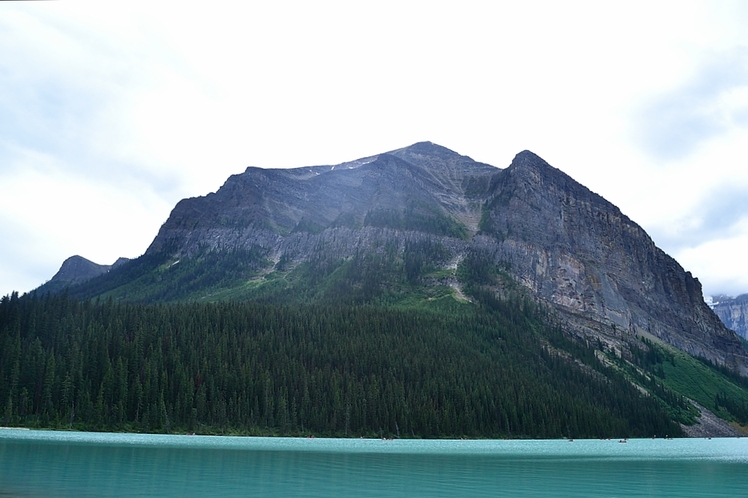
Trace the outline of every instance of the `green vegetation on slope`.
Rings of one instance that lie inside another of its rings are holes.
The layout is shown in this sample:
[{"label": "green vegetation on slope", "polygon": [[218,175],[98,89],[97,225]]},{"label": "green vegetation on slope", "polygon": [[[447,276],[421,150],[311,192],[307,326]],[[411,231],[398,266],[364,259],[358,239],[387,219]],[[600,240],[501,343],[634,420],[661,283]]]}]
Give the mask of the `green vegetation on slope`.
[{"label": "green vegetation on slope", "polygon": [[[80,284],[72,286],[69,290],[71,296],[81,299],[88,299],[97,297],[106,298],[110,297],[118,301],[151,303],[160,302],[191,301],[208,298],[213,294],[245,285],[248,279],[258,275],[260,271],[273,264],[267,258],[267,252],[259,248],[217,252],[206,250],[194,256],[177,259],[164,254],[146,254],[123,265],[101,276]],[[43,287],[39,290],[44,293],[47,288]]]},{"label": "green vegetation on slope", "polygon": [[323,254],[301,263],[284,257],[274,264],[262,250],[207,252],[179,260],[165,255],[147,255],[61,295],[9,296],[0,300],[0,417],[5,425],[110,430],[262,434],[384,435],[406,437],[621,437],[681,434],[679,423],[694,424],[697,413],[686,398],[694,399],[729,421],[747,422],[748,384],[743,380],[689,356],[644,340],[623,355],[610,351],[598,359],[602,344],[587,344],[571,338],[510,278],[508,266],[481,252],[468,253],[454,270],[449,252],[438,240],[420,239],[398,247],[388,243],[343,259]]},{"label": "green vegetation on slope", "polygon": [[401,211],[390,209],[379,209],[368,212],[364,220],[364,226],[369,226],[381,228],[388,228],[398,230],[413,231],[458,238],[466,238],[468,231],[464,226],[442,212],[436,207],[423,204],[410,204],[405,211]]},{"label": "green vegetation on slope", "polygon": [[145,303],[168,302],[217,302],[229,300],[255,300],[278,303],[318,303],[357,304],[377,302],[390,304],[401,300],[412,301],[414,294],[426,299],[445,295],[445,289],[422,284],[422,279],[427,278],[446,263],[449,254],[439,242],[425,240],[405,243],[403,252],[393,245],[385,245],[374,251],[362,251],[348,258],[333,257],[322,253],[308,261],[294,262],[284,256],[275,264],[269,258],[267,252],[257,248],[229,251],[204,251],[195,255],[179,259],[163,254],[146,254],[107,274],[70,288],[70,295],[79,299],[112,298],[116,301]]},{"label": "green vegetation on slope", "polygon": [[[517,299],[476,306],[436,306],[430,310],[401,310],[370,306],[288,306],[252,303],[142,305],[72,300],[66,296],[13,296],[0,300],[0,415],[5,425],[107,430],[264,434],[315,434],[349,436],[440,437],[615,437],[678,434],[680,430],[655,400],[643,395],[622,376],[598,363],[592,350],[568,339],[558,329],[544,326],[544,316],[529,302]],[[568,359],[569,353],[587,366]]]},{"label": "green vegetation on slope", "polygon": [[721,418],[744,425],[748,424],[748,379],[742,377],[666,345],[643,339],[648,351],[639,354],[633,361],[651,373],[652,380],[671,391],[693,400],[712,411]]}]

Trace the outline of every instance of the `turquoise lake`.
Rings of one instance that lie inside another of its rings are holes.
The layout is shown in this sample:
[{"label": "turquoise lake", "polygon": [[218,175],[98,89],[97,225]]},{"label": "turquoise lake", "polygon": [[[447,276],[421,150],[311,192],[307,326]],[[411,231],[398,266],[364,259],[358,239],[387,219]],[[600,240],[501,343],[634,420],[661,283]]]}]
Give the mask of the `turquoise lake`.
[{"label": "turquoise lake", "polygon": [[88,433],[0,429],[0,497],[31,497],[198,496],[219,497],[242,496],[273,497],[501,497],[748,497],[748,438],[716,439],[637,439],[622,443],[616,440],[534,441],[472,440],[407,440],[264,438]]}]

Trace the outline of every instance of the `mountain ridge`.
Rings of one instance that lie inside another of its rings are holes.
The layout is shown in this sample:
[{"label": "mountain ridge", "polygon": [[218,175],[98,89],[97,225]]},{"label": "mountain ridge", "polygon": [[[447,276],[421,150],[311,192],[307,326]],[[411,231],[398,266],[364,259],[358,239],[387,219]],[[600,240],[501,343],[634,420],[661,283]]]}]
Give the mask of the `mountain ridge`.
[{"label": "mountain ridge", "polygon": [[111,265],[106,265],[98,264],[79,255],[73,255],[65,260],[56,274],[40,288],[44,292],[56,292],[72,285],[83,283],[96,277],[109,272],[112,268],[116,268],[130,260],[128,258],[120,257]]},{"label": "mountain ridge", "polygon": [[748,340],[748,294],[742,294],[735,297],[723,296],[713,296],[712,298],[714,303],[712,307],[714,311],[728,328],[734,331],[745,340]]},{"label": "mountain ridge", "polygon": [[[337,165],[274,170],[253,167],[230,177],[216,193],[179,201],[143,256],[154,264],[142,262],[129,265],[132,275],[117,281],[114,275],[97,277],[102,294],[132,300],[134,281],[147,290],[138,299],[154,300],[219,295],[227,285],[237,290],[228,296],[263,295],[264,289],[286,288],[286,296],[293,296],[294,283],[286,278],[294,268],[317,267],[318,278],[327,278],[354,262],[375,258],[381,268],[404,268],[412,282],[422,287],[446,285],[459,295],[465,283],[457,273],[468,264],[486,291],[501,294],[501,271],[540,301],[552,307],[575,334],[625,354],[631,342],[645,335],[744,374],[748,373],[748,358],[737,336],[727,329],[704,302],[699,281],[655,245],[645,231],[609,202],[530,151],[521,151],[505,169],[488,165],[426,141],[411,146]],[[234,283],[218,284],[212,278],[213,291],[195,283],[184,262],[195,265],[232,253],[237,260],[230,270]],[[379,275],[371,275],[370,297],[396,288],[388,273],[379,269]],[[182,271],[182,284],[167,284],[170,272]],[[413,253],[413,247],[431,248],[429,257]],[[351,290],[362,288],[349,273]],[[191,282],[191,295],[177,288]]]}]

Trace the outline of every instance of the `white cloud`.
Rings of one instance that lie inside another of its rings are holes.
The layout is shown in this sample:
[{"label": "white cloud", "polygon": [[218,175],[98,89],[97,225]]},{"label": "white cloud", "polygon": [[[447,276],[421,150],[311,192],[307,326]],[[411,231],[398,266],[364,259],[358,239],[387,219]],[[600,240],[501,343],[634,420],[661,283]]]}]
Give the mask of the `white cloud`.
[{"label": "white cloud", "polygon": [[63,260],[76,253],[100,264],[113,263],[119,256],[134,257],[143,253],[171,208],[146,185],[133,183],[117,186],[72,174],[52,157],[28,151],[20,160],[24,165],[0,176],[0,225],[5,233],[13,233],[3,243],[3,259],[14,261],[13,265],[3,265],[3,277],[18,282],[13,289],[25,291],[35,288],[53,275]]},{"label": "white cloud", "polygon": [[748,227],[743,227],[742,232],[727,238],[707,241],[695,247],[681,250],[674,254],[675,258],[685,267],[690,269],[694,275],[700,276],[705,296],[724,294],[735,296],[746,293],[748,289],[748,277],[745,271],[745,256],[748,252]]},{"label": "white cloud", "polygon": [[704,142],[728,132],[731,128],[748,126],[748,46],[722,53],[713,53],[695,75],[677,89],[658,96],[648,103],[636,123],[636,134],[646,150],[657,159],[665,161],[683,159],[692,153]]},{"label": "white cloud", "polygon": [[[56,268],[65,257],[78,253],[99,263],[142,253],[178,199],[215,191],[228,176],[249,166],[280,167],[333,164],[429,140],[499,167],[506,167],[517,152],[528,148],[616,204],[652,234],[656,242],[670,253],[689,256],[683,264],[705,282],[711,278],[700,273],[696,249],[712,241],[739,239],[721,213],[738,204],[748,182],[747,154],[748,94],[745,87],[748,10],[742,2],[464,2],[382,1],[371,5],[341,1],[174,5],[149,2],[46,2],[0,3],[0,223],[5,239],[0,274],[0,295],[40,277],[32,268]],[[100,237],[90,237],[91,226],[107,227]]]}]

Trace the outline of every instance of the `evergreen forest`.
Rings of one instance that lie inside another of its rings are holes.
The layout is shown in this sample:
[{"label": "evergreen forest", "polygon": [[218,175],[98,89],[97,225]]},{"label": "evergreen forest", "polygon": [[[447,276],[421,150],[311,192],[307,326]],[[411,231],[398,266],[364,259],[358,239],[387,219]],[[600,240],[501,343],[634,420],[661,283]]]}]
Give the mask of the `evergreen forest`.
[{"label": "evergreen forest", "polygon": [[365,305],[289,305],[242,302],[149,304],[115,303],[112,299],[79,301],[66,295],[13,295],[0,299],[0,415],[3,425],[86,430],[223,434],[427,438],[455,437],[492,438],[624,437],[682,435],[673,410],[686,405],[681,395],[670,399],[642,393],[622,371],[600,361],[591,346],[570,338],[532,301],[516,297],[476,307],[464,305],[450,298],[421,309],[402,309]]}]

